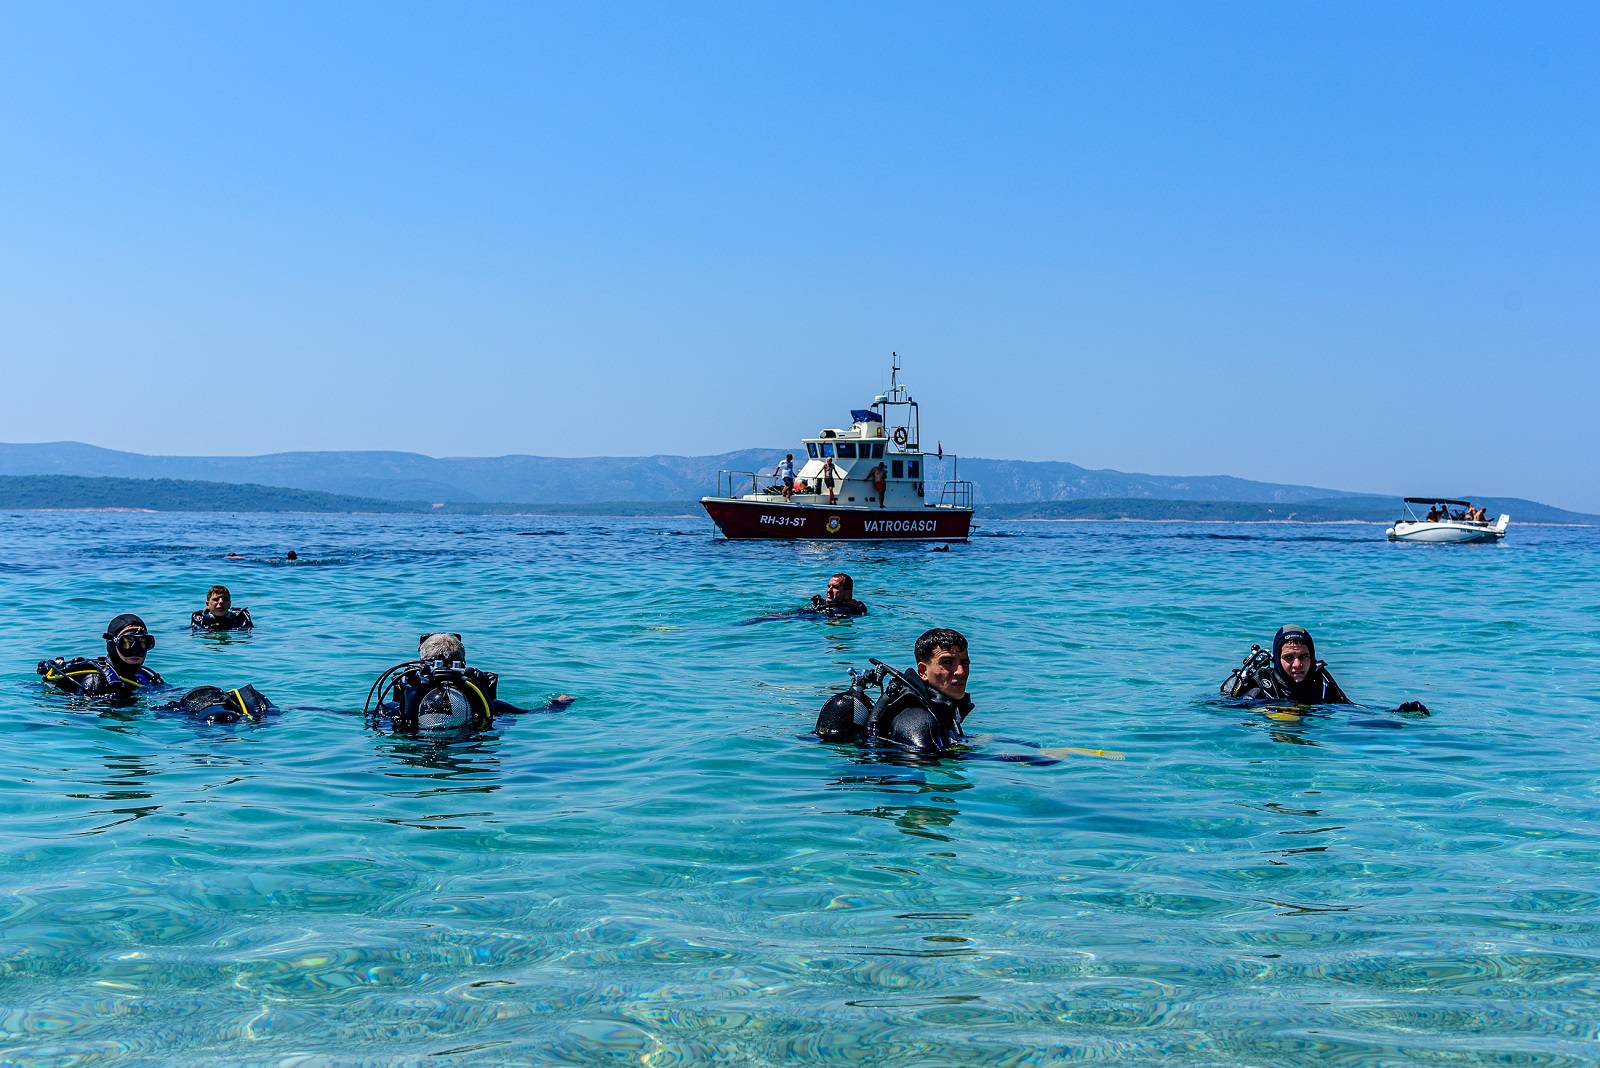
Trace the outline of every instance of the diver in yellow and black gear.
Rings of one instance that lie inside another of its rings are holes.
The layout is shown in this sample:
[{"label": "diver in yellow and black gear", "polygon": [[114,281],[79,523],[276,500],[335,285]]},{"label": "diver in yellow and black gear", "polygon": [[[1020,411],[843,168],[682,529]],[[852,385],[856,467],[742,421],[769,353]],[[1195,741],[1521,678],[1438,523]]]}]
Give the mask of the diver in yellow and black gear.
[{"label": "diver in yellow and black gear", "polygon": [[157,643],[139,616],[125,612],[113,618],[103,634],[108,655],[98,658],[58,658],[38,662],[36,670],[44,681],[70,694],[94,697],[128,698],[141,689],[163,687],[165,682],[159,674],[144,666],[145,656]]},{"label": "diver in yellow and black gear", "polygon": [[[487,727],[495,715],[532,711],[497,699],[498,674],[467,666],[461,634],[447,632],[423,635],[419,641],[418,659],[397,664],[383,672],[370,688],[364,712],[370,725],[384,722],[397,733],[451,734],[467,733]],[[564,694],[553,698],[544,706],[546,710],[563,709],[575,699]]]}]

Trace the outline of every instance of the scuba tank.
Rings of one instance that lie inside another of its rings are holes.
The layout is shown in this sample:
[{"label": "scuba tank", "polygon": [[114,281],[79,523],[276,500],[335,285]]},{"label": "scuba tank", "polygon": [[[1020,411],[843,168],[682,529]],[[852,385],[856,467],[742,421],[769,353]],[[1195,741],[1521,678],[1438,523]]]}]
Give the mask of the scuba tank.
[{"label": "scuba tank", "polygon": [[[923,689],[898,670],[878,660],[869,658],[872,667],[863,673],[850,668],[851,684],[847,689],[829,698],[820,711],[815,731],[824,741],[867,741],[887,731],[889,719],[906,707],[897,699],[906,694],[917,704],[940,720],[940,713],[928,705]],[[955,737],[964,737],[958,715],[950,724]],[[877,699],[871,700],[866,692],[875,686],[879,692]]]},{"label": "scuba tank", "polygon": [[[462,662],[438,659],[410,661],[395,665],[378,677],[370,691],[364,712],[371,723],[380,713],[389,716],[398,730],[426,732],[468,730],[487,726],[492,718],[498,680],[497,674],[468,667]],[[374,707],[372,698],[387,687],[389,700]]]}]

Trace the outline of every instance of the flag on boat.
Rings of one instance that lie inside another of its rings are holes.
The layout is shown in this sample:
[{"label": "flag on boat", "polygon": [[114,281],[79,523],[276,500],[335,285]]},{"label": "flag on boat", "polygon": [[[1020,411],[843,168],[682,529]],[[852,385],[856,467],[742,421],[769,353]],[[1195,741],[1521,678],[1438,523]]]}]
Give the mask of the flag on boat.
[{"label": "flag on boat", "polygon": [[872,410],[868,409],[857,409],[851,411],[853,421],[858,422],[881,422],[882,418],[879,414]]}]

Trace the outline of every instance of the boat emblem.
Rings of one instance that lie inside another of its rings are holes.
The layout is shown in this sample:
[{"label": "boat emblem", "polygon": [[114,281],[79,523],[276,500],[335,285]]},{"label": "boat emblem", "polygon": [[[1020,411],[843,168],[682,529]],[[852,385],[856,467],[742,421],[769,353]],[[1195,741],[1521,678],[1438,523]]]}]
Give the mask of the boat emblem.
[{"label": "boat emblem", "polygon": [[839,532],[841,524],[839,516],[831,516],[828,520],[825,527],[826,532],[830,534],[835,534]]}]

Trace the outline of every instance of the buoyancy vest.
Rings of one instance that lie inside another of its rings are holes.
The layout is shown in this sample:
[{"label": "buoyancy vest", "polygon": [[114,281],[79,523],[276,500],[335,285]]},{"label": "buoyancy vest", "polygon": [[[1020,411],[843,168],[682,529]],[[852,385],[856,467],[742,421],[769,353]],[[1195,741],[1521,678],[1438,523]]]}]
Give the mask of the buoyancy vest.
[{"label": "buoyancy vest", "polygon": [[142,666],[132,671],[130,676],[120,674],[109,657],[69,659],[59,657],[38,662],[36,671],[44,681],[67,693],[86,695],[131,692],[140,688],[164,685],[164,680],[158,673]]}]

